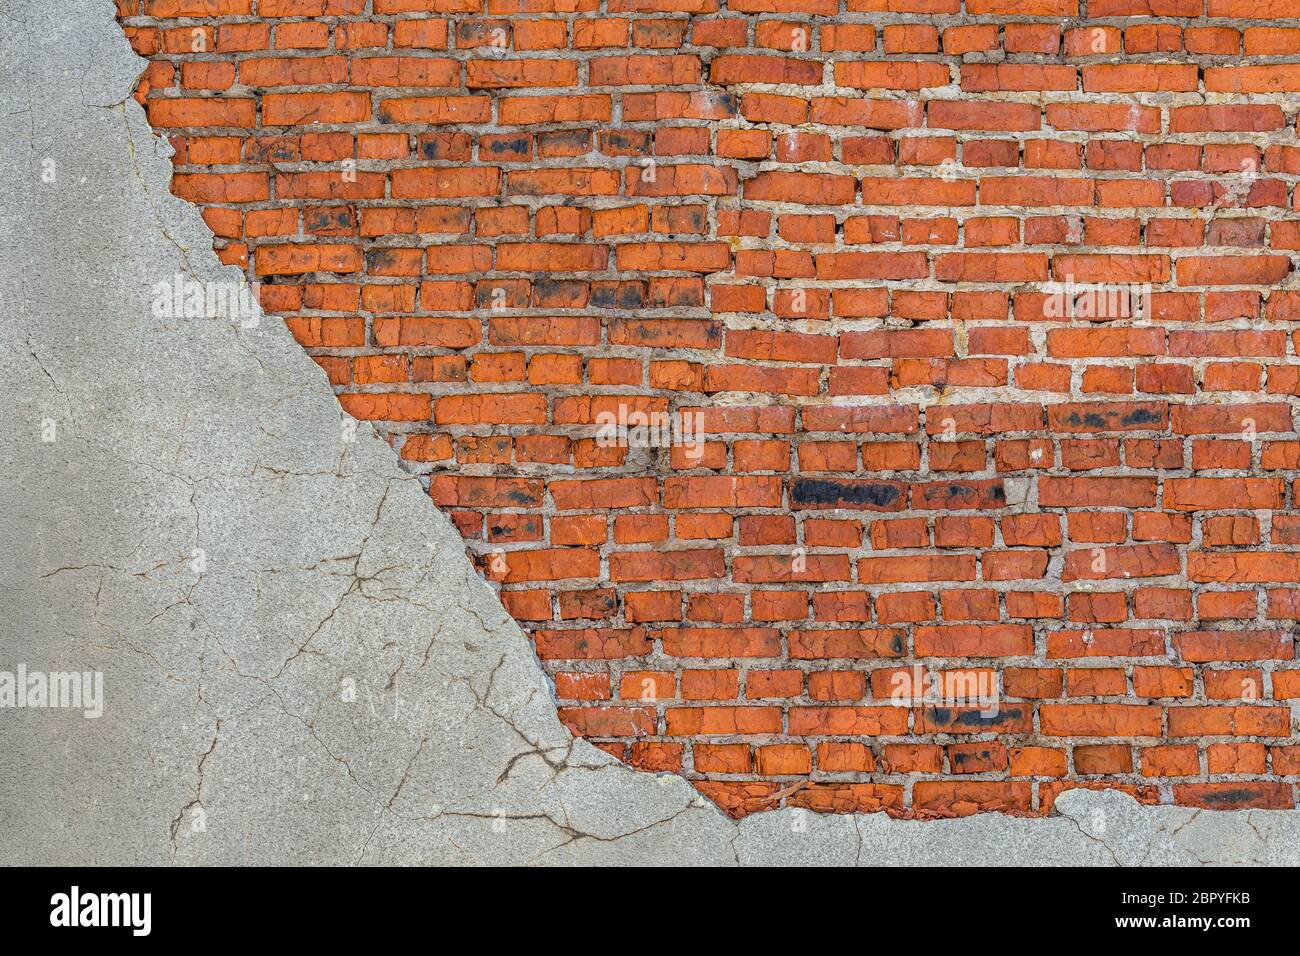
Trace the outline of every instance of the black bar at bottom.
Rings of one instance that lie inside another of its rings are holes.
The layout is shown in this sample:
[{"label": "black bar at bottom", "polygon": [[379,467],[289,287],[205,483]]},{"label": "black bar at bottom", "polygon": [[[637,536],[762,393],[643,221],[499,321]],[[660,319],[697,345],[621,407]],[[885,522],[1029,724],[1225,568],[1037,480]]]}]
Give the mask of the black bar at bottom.
[{"label": "black bar at bottom", "polygon": [[[811,869],[742,870],[727,874],[570,870],[561,876],[522,869],[442,872],[414,869],[43,869],[0,869],[0,922],[10,943],[29,936],[107,938],[130,945],[148,940],[209,944],[256,941],[366,945],[435,928],[442,934],[458,925],[492,946],[502,930],[528,935],[538,942],[567,921],[593,929],[604,924],[616,939],[639,922],[649,935],[632,935],[653,944],[652,925],[669,926],[678,940],[713,938],[722,921],[763,928],[763,940],[821,947],[843,940],[863,945],[866,926],[958,942],[995,941],[1011,931],[1021,940],[1184,937],[1193,933],[1224,944],[1261,929],[1278,934],[1293,923],[1293,876],[1285,870],[1255,869],[861,869],[853,874]],[[694,923],[711,936],[689,934]]]}]

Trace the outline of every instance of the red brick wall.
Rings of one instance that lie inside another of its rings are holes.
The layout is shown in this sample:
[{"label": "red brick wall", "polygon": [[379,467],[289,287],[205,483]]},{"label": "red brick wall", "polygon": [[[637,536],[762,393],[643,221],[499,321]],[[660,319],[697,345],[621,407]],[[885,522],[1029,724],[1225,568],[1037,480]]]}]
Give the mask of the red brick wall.
[{"label": "red brick wall", "polygon": [[[153,124],[177,146],[175,193],[201,204],[223,258],[263,283],[262,298],[327,372],[346,411],[374,422],[452,518],[554,677],[563,720],[639,768],[682,772],[734,814],[785,804],[932,816],[992,809],[1042,813],[1067,783],[1121,787],[1145,800],[1209,806],[1292,807],[1300,768],[1290,701],[1300,696],[1292,627],[1300,612],[1297,296],[1300,11],[1290,0],[1076,0],[848,0],[642,0],[116,0],[131,42],[152,61],[139,92]],[[597,437],[600,413],[701,413],[704,444],[633,448]],[[1050,280],[1108,284],[1101,304],[1083,293],[1072,316]],[[930,694],[910,694],[916,666],[942,676]]]}]

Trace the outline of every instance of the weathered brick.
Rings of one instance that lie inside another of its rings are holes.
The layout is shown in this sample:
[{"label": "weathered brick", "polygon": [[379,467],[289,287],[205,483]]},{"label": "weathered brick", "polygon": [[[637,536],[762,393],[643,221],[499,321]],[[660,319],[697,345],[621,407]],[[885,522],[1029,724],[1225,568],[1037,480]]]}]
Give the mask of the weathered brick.
[{"label": "weathered brick", "polygon": [[[151,61],[136,95],[175,148],[173,192],[201,207],[222,258],[262,283],[258,295],[325,372],[347,414],[373,422],[453,521],[554,679],[561,720],[637,768],[682,773],[733,816],[781,805],[945,817],[989,810],[1044,813],[1067,785],[1118,786],[1141,798],[1208,807],[1291,807],[1299,764],[1288,703],[1300,697],[1291,622],[1300,619],[1300,442],[1294,441],[1300,297],[1287,290],[1300,234],[1292,188],[1300,153],[1288,140],[1300,78],[1300,30],[1282,0],[1090,0],[1084,12],[1071,0],[848,0],[847,19],[827,0],[701,0],[372,0],[150,0],[117,6],[133,46]],[[921,693],[928,664],[944,700],[894,706]],[[998,701],[996,713],[960,692],[984,688]]]}]

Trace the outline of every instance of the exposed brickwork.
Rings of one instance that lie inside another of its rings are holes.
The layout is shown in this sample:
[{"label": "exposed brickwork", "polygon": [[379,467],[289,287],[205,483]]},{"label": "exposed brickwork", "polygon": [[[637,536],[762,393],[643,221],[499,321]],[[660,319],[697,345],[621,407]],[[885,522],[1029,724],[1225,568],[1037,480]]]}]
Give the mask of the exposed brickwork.
[{"label": "exposed brickwork", "polygon": [[[1145,800],[1212,806],[1292,807],[1300,766],[1290,702],[1300,696],[1292,623],[1300,618],[1300,444],[1292,423],[1300,387],[1294,257],[1300,247],[1299,20],[1294,0],[1088,0],[903,0],[712,0],[116,0],[132,44],[153,61],[139,92],[153,124],[177,146],[175,192],[202,205],[224,260],[241,265],[334,383],[346,411],[377,423],[451,516],[554,677],[564,721],[638,767],[682,772],[734,814],[781,804],[942,815],[988,809],[1041,813],[1068,781],[1122,787]],[[595,436],[598,414],[703,410],[702,449],[605,447]],[[895,706],[914,664],[991,683],[997,712],[981,718],[975,706]],[[1063,315],[1048,279],[1152,285],[1136,317],[1113,297],[1099,315]]]}]

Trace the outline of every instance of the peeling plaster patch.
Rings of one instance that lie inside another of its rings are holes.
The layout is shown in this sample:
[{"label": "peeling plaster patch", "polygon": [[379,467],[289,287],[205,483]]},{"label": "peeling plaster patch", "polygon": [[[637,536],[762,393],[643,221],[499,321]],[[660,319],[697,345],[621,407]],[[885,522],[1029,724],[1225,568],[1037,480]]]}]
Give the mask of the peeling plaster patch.
[{"label": "peeling plaster patch", "polygon": [[[0,661],[105,673],[106,714],[93,722],[60,710],[0,712],[0,864],[456,864],[491,863],[863,864],[1276,864],[1293,860],[1300,837],[1300,815],[1142,807],[1120,792],[1068,791],[1047,820],[995,816],[928,822],[779,810],[732,822],[677,776],[637,773],[570,734],[557,719],[549,687],[522,633],[467,562],[460,537],[367,424],[341,444],[339,408],[321,372],[273,317],[248,330],[221,320],[158,320],[149,309],[151,285],[180,271],[200,282],[235,276],[219,265],[197,210],[169,194],[168,152],[127,94],[140,69],[104,0],[35,0],[0,4],[0,156],[11,171],[0,206],[1,386],[8,411],[0,428],[0,511],[7,519],[0,555]],[[56,185],[40,180],[47,157],[61,170]]]}]

